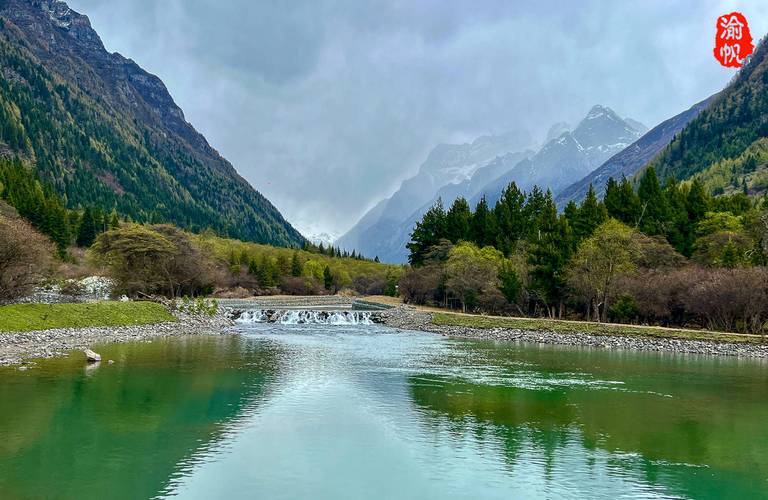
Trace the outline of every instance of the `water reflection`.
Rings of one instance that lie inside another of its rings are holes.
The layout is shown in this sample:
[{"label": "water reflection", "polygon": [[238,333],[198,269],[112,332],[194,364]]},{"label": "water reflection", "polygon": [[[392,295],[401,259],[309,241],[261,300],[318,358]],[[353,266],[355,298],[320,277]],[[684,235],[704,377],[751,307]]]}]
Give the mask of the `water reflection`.
[{"label": "water reflection", "polygon": [[205,446],[215,446],[225,429],[246,406],[257,404],[265,395],[279,365],[273,361],[278,355],[274,349],[246,349],[239,337],[192,337],[155,342],[109,346],[98,349],[105,359],[115,359],[115,364],[91,365],[85,368],[80,357],[44,361],[39,367],[22,373],[3,370],[0,394],[0,498],[151,498],[168,484],[192,465],[184,460]]},{"label": "water reflection", "polygon": [[728,359],[447,340],[435,335],[396,331],[375,326],[279,325],[244,326],[242,336],[196,337],[103,347],[98,352],[116,363],[87,367],[78,359],[49,360],[26,372],[0,371],[0,497],[146,498],[178,495],[183,498],[577,498],[653,497],[658,498],[758,498],[765,495],[768,476],[768,403],[768,370],[762,362]]},{"label": "water reflection", "polygon": [[600,351],[457,342],[457,350],[471,350],[477,363],[498,368],[480,382],[471,366],[466,376],[418,375],[408,378],[413,400],[431,431],[458,444],[471,439],[480,445],[499,444],[499,452],[512,471],[520,462],[541,461],[545,475],[574,475],[573,457],[583,456],[587,462],[604,457],[606,470],[591,473],[622,474],[662,488],[666,495],[700,498],[748,498],[768,487],[768,462],[764,459],[768,446],[768,429],[762,424],[768,420],[768,383],[764,363],[710,357]]}]

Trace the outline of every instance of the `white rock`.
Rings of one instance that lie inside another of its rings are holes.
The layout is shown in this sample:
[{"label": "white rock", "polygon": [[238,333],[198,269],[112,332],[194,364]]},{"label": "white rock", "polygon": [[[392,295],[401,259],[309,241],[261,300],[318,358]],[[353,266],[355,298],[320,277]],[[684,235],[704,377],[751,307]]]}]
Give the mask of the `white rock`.
[{"label": "white rock", "polygon": [[89,349],[84,349],[83,353],[84,352],[86,356],[88,362],[92,363],[95,362],[100,362],[101,360],[101,355],[100,355]]}]

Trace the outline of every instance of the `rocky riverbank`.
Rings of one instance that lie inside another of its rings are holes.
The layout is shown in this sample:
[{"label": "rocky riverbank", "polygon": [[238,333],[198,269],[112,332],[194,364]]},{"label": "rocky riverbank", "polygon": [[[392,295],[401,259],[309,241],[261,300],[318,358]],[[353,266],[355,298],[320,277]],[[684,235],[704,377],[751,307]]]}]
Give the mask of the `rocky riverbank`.
[{"label": "rocky riverbank", "polygon": [[450,337],[497,341],[511,341],[544,344],[551,344],[622,350],[638,350],[698,354],[768,358],[768,344],[740,343],[624,335],[601,335],[586,333],[564,333],[542,330],[530,330],[499,328],[484,329],[459,326],[436,325],[432,323],[432,314],[407,306],[402,306],[381,313],[382,322],[387,326],[402,329],[432,332]]},{"label": "rocky riverbank", "polygon": [[111,327],[69,328],[13,333],[0,333],[0,365],[19,365],[35,358],[48,358],[67,355],[71,351],[86,349],[98,344],[149,340],[161,337],[206,334],[220,334],[226,331],[225,328],[234,325],[226,311],[223,310],[213,316],[175,312],[178,322],[168,322],[150,325]]}]

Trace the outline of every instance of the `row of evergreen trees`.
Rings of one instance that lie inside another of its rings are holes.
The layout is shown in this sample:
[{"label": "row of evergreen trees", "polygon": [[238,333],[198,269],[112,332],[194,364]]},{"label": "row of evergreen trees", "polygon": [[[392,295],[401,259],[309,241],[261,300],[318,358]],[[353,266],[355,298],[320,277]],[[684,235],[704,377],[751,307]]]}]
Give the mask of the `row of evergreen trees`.
[{"label": "row of evergreen trees", "polygon": [[49,237],[55,243],[60,256],[65,256],[67,247],[73,244],[83,247],[89,247],[100,233],[119,224],[117,213],[113,210],[109,215],[99,207],[87,207],[83,210],[68,210],[63,198],[43,183],[31,169],[26,168],[19,159],[0,159],[0,198],[13,207],[38,230]]},{"label": "row of evergreen trees", "polygon": [[325,246],[323,243],[317,244],[307,241],[301,247],[302,250],[331,257],[344,258],[348,258],[365,261],[380,262],[380,261],[377,255],[374,259],[370,259],[353,249],[352,252],[348,252],[332,245]]},{"label": "row of evergreen trees", "polygon": [[618,182],[612,178],[608,181],[603,202],[599,200],[592,186],[580,206],[571,201],[559,214],[551,192],[535,187],[527,195],[513,183],[506,188],[498,202],[491,209],[483,198],[472,211],[464,198],[457,199],[447,211],[439,200],[417,224],[411,236],[409,261],[416,268],[436,258],[442,243],[447,240],[455,244],[463,241],[474,242],[478,247],[492,246],[507,256],[522,254],[530,267],[529,286],[548,304],[562,303],[566,291],[565,267],[581,242],[593,234],[594,230],[609,218],[614,218],[650,236],[664,237],[677,251],[686,256],[692,254],[699,224],[709,212],[727,212],[738,217],[753,208],[753,202],[743,193],[711,198],[697,180],[683,185],[671,179],[662,186],[653,168],[648,168],[638,182],[636,190],[626,177]]}]

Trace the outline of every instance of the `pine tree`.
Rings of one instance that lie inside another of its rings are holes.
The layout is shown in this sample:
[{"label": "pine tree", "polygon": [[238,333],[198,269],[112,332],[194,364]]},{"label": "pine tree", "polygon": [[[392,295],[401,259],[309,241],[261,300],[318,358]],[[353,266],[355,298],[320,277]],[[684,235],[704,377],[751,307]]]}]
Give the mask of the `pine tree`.
[{"label": "pine tree", "polygon": [[325,266],[323,273],[323,278],[324,286],[326,290],[331,290],[333,287],[333,275],[329,266]]},{"label": "pine tree", "polygon": [[535,237],[531,240],[532,248],[529,258],[529,262],[532,267],[530,273],[530,288],[545,307],[550,317],[561,316],[563,311],[566,286],[564,271],[567,262],[573,252],[574,242],[573,233],[567,220],[564,216],[558,217],[556,206],[548,194],[544,207],[535,224]]},{"label": "pine tree", "polygon": [[469,233],[470,239],[480,247],[495,243],[494,233],[492,224],[492,217],[485,197],[483,196],[476,206],[475,211],[471,219]]},{"label": "pine tree", "polygon": [[638,189],[638,197],[640,201],[641,212],[639,226],[640,230],[646,234],[651,235],[661,235],[665,233],[665,225],[669,215],[669,208],[654,168],[650,166],[641,177]]},{"label": "pine tree", "polygon": [[91,246],[97,235],[97,228],[93,210],[89,205],[85,209],[81,218],[77,239],[77,246],[86,248]]},{"label": "pine tree", "polygon": [[516,244],[526,233],[526,223],[524,211],[525,203],[525,195],[513,181],[503,192],[493,211],[496,224],[497,233],[496,240],[497,249],[501,250],[505,255],[509,255],[513,251]]},{"label": "pine tree", "polygon": [[619,185],[611,176],[606,185],[606,191],[603,200],[608,216],[616,219],[630,226],[636,226],[638,222],[640,207],[640,203],[629,180],[624,177]]},{"label": "pine tree", "polygon": [[441,199],[438,199],[435,205],[429,209],[420,222],[417,223],[411,235],[411,241],[406,245],[410,252],[409,261],[413,266],[417,267],[423,264],[425,255],[432,246],[437,245],[440,241],[446,237],[446,214]]},{"label": "pine tree", "polygon": [[597,199],[596,193],[592,185],[590,184],[588,192],[577,212],[573,227],[573,231],[577,240],[583,239],[590,236],[597,227],[607,219],[607,212],[604,205]]},{"label": "pine tree", "polygon": [[300,277],[303,272],[303,265],[299,257],[298,252],[294,252],[292,257],[291,266],[291,275],[294,277]]},{"label": "pine tree", "polygon": [[470,223],[472,219],[472,214],[468,203],[463,197],[459,197],[454,202],[446,215],[446,238],[455,243],[469,239]]}]

